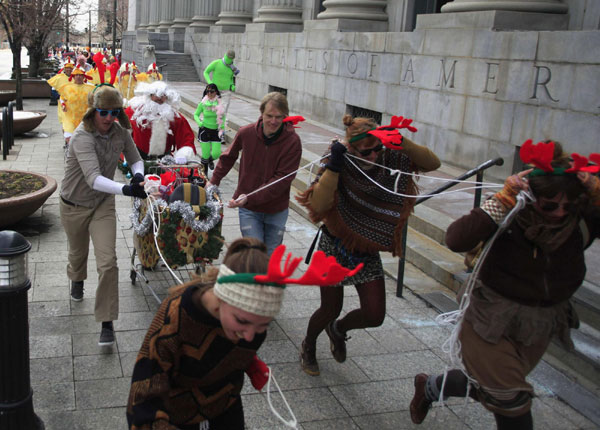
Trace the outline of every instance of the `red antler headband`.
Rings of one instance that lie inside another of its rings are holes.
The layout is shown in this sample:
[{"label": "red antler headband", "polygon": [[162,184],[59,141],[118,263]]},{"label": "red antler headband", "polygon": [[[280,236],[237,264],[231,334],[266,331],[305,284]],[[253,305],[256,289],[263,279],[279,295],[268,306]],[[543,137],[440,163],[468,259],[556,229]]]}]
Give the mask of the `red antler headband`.
[{"label": "red antler headband", "polygon": [[227,304],[257,315],[273,317],[279,312],[283,298],[283,292],[286,284],[296,284],[325,286],[337,284],[347,277],[352,276],[362,269],[362,263],[352,270],[342,267],[332,256],[328,257],[321,251],[317,251],[313,256],[312,261],[305,274],[297,279],[290,278],[302,259],[298,258],[292,259],[291,252],[285,259],[283,270],[281,268],[282,257],[285,252],[285,245],[280,245],[274,251],[269,262],[267,274],[263,275],[250,273],[235,273],[222,263],[219,269],[219,274],[214,289],[215,295]]},{"label": "red antler headband", "polygon": [[354,275],[362,269],[364,263],[361,263],[351,270],[340,265],[333,256],[326,256],[323,251],[316,251],[313,256],[311,262],[304,275],[297,279],[290,278],[302,260],[302,257],[292,258],[292,253],[288,253],[284,263],[283,270],[281,270],[281,262],[286,249],[285,245],[279,245],[273,252],[269,261],[267,274],[265,275],[246,273],[239,273],[228,276],[219,277],[217,283],[241,282],[242,283],[255,284],[257,283],[284,288],[286,284],[316,285],[323,286],[336,285],[346,278]]},{"label": "red antler headband", "polygon": [[573,161],[570,168],[554,167],[551,164],[554,154],[555,143],[551,141],[547,142],[539,142],[535,145],[530,138],[522,144],[519,155],[522,161],[526,164],[533,164],[536,168],[528,175],[532,177],[546,175],[561,175],[575,173],[582,171],[596,173],[600,171],[600,154],[594,153],[590,154],[590,160],[597,165],[588,166],[588,158],[584,157],[577,153],[572,153],[571,157]]},{"label": "red antler headband", "polygon": [[285,118],[284,117],[283,122],[291,122],[295,129],[296,128],[301,128],[296,126],[299,122],[301,122],[305,121],[305,118],[301,116],[289,116]]},{"label": "red antler headband", "polygon": [[356,135],[349,139],[349,144],[364,138],[369,134],[374,136],[381,141],[383,145],[390,149],[397,150],[402,149],[401,145],[403,137],[398,130],[404,128],[416,133],[417,129],[411,125],[412,119],[405,118],[402,116],[392,116],[390,124],[381,126],[366,132]]}]

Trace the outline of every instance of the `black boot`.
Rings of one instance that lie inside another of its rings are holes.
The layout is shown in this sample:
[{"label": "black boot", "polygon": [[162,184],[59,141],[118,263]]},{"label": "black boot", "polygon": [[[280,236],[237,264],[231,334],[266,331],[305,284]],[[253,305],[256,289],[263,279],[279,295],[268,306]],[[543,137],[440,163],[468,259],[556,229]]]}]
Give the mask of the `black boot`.
[{"label": "black boot", "polygon": [[201,158],[201,163],[204,174],[208,179],[209,163],[209,159]]},{"label": "black boot", "polygon": [[209,160],[208,164],[208,168],[211,170],[214,170],[214,161],[212,157],[210,157]]}]

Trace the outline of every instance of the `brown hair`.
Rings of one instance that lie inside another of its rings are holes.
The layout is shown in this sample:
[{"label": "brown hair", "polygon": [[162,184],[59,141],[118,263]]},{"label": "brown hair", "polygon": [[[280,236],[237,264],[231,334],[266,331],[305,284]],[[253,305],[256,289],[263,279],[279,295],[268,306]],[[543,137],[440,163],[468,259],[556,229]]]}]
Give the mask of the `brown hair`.
[{"label": "brown hair", "polygon": [[[529,178],[529,185],[534,195],[538,197],[552,198],[560,193],[564,193],[570,201],[576,200],[585,193],[585,189],[578,178],[576,174],[567,174],[563,175],[546,175],[536,176]],[[569,155],[564,152],[561,143],[554,141],[555,147],[553,157],[551,164],[554,168],[568,168],[571,166]],[[544,143],[549,143],[549,140]]]},{"label": "brown hair", "polygon": [[[349,114],[345,114],[342,120],[343,123],[346,127],[346,141],[349,142],[351,138],[360,134],[370,131],[378,126],[376,122],[373,119],[364,117],[358,117],[354,118]],[[368,139],[368,145],[373,144],[376,139],[377,138],[371,135],[367,135],[364,139]],[[357,142],[361,140],[360,138]]]},{"label": "brown hair", "polygon": [[275,108],[282,112],[285,116],[289,116],[289,110],[287,98],[283,94],[279,92],[272,92],[267,94],[262,98],[260,106],[260,111],[262,115],[266,108],[266,106],[269,102],[273,103]]},{"label": "brown hair", "polygon": [[[269,258],[266,245],[258,239],[251,237],[244,237],[235,240],[229,245],[222,264],[225,264],[228,268],[237,273],[254,273],[263,274],[267,272]],[[173,287],[169,290],[169,294],[173,294],[185,289],[190,285],[207,286],[213,285],[216,281],[219,270],[214,267],[194,279],[181,285]]]}]

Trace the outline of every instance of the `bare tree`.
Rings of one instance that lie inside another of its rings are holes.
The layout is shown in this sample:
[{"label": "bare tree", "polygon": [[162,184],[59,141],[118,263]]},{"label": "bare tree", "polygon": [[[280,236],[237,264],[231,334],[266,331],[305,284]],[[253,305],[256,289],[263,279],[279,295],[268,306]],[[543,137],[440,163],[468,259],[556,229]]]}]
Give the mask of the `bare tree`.
[{"label": "bare tree", "polygon": [[25,46],[27,47],[30,59],[29,68],[29,77],[38,77],[39,68],[42,61],[46,55],[48,47],[48,37],[53,30],[55,24],[60,17],[60,11],[67,0],[38,0],[30,2],[34,4],[32,12],[27,21],[30,25],[30,31],[26,34],[25,41]]},{"label": "bare tree", "polygon": [[60,15],[60,10],[66,0],[0,0],[0,21],[5,30],[13,56],[13,72],[16,82],[16,106],[18,110],[22,110],[21,50],[24,45],[28,48],[30,55],[30,76],[36,76],[46,48],[46,42],[48,35],[52,30],[53,24]]}]

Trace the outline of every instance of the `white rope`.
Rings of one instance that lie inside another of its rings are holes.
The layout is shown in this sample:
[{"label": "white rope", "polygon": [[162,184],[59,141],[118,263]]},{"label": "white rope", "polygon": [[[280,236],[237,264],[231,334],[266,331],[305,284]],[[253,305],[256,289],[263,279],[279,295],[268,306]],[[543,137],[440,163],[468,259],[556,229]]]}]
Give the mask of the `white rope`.
[{"label": "white rope", "polygon": [[[270,367],[268,367],[269,371],[269,377],[267,383],[267,400],[270,408],[273,414],[283,423],[288,427],[295,429],[297,429],[297,420],[283,393],[273,375],[272,371]],[[284,403],[292,419],[288,421],[281,416],[275,409],[272,403],[270,394],[271,392],[270,388],[271,380],[272,380]]]},{"label": "white rope", "polygon": [[285,179],[290,176],[294,175],[301,170],[306,168],[317,163],[323,159],[329,156],[329,154],[323,156],[318,159],[312,161],[292,172],[276,180],[257,189],[251,192],[237,198],[236,201],[240,201],[244,198],[246,198],[267,188]]},{"label": "white rope", "polygon": [[464,293],[460,301],[458,310],[438,315],[435,320],[441,326],[448,326],[453,325],[454,327],[449,337],[442,345],[442,351],[446,353],[449,357],[450,365],[445,367],[440,393],[439,402],[441,406],[444,406],[444,398],[443,394],[448,372],[451,368],[461,370],[468,380],[467,387],[467,394],[464,401],[467,402],[469,397],[469,391],[472,386],[479,387],[478,381],[469,375],[464,366],[462,359],[461,345],[459,336],[466,311],[470,303],[471,293],[476,285],[480,270],[495,240],[508,226],[512,221],[518,212],[524,208],[528,200],[535,201],[535,198],[529,193],[522,191],[516,197],[516,205],[505,217],[492,237],[488,240],[483,248],[474,268],[467,281]]},{"label": "white rope", "polygon": [[[157,239],[160,229],[160,222],[157,223],[156,218],[160,220],[160,216],[165,209],[166,211],[166,207],[161,209],[159,205],[156,203],[156,199],[152,196],[148,194],[146,203],[147,205],[147,211],[152,211],[153,232],[155,245],[157,251],[161,259],[171,274],[178,283],[182,284],[183,282],[175,273],[167,263],[160,249]],[[161,301],[154,292],[151,287],[150,289],[152,293],[159,303],[161,303]],[[156,213],[154,210],[156,207]]]},{"label": "white rope", "polygon": [[[410,175],[415,177],[428,179],[440,181],[447,181],[461,183],[467,183],[481,185],[498,186],[498,184],[494,183],[479,181],[461,180],[445,178],[441,177],[429,176],[417,173],[409,172],[401,172],[404,174]],[[348,156],[369,164],[383,168],[390,171],[393,175],[397,170],[371,161],[354,155],[352,154],[346,153]]]}]

